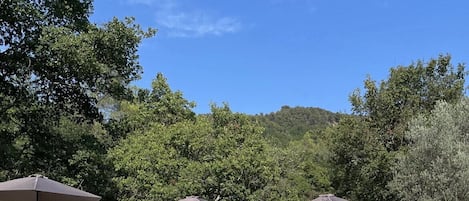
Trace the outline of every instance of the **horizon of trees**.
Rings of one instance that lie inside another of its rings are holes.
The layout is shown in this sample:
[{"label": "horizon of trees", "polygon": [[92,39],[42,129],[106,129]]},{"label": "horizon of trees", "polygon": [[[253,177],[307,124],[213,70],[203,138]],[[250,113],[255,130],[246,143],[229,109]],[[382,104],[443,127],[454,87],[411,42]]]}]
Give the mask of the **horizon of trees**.
[{"label": "horizon of trees", "polygon": [[434,59],[391,68],[387,79],[378,82],[369,77],[364,80],[364,88],[353,91],[349,98],[353,110],[352,114],[333,113],[322,109],[284,106],[279,111],[268,114],[250,115],[233,112],[228,105],[212,105],[211,113],[200,115],[194,113],[195,103],[185,99],[182,92],[172,90],[163,74],[157,73],[150,89],[134,87],[129,84],[140,77],[143,67],[139,64],[137,50],[141,41],[156,34],[154,29],[143,31],[133,18],[115,19],[101,25],[92,24],[88,19],[92,9],[92,0],[46,1],[17,0],[0,2],[0,30],[0,46],[5,48],[0,55],[0,182],[37,173],[102,196],[104,201],[176,200],[191,195],[201,196],[209,200],[311,200],[320,194],[329,193],[355,201],[434,200],[466,200],[469,196],[466,190],[469,173],[469,140],[468,135],[469,101],[464,92],[466,71],[464,64],[452,65],[450,55],[440,55]]}]

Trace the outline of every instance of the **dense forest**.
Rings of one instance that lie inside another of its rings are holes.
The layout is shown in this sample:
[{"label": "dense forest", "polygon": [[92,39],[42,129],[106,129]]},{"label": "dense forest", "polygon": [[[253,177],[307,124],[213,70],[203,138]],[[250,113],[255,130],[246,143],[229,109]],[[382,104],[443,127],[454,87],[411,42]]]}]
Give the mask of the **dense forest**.
[{"label": "dense forest", "polygon": [[264,133],[264,137],[274,144],[283,145],[287,145],[290,141],[302,139],[305,133],[320,130],[337,123],[343,114],[335,113],[319,108],[305,107],[298,107],[283,106],[279,111],[266,114],[259,114],[252,117],[254,121],[258,122],[265,130]]},{"label": "dense forest", "polygon": [[196,114],[193,110],[195,103],[184,98],[182,91],[172,91],[164,74],[156,74],[150,89],[131,86],[132,81],[139,79],[143,68],[139,63],[137,51],[141,41],[156,34],[154,29],[142,30],[133,18],[115,19],[99,26],[89,21],[92,5],[91,0],[48,1],[7,0],[0,2],[0,116],[0,182],[37,173],[101,196],[103,201],[177,200],[195,194],[210,200],[311,200],[320,194],[329,193],[355,201],[434,200],[469,200],[469,170],[469,102],[464,93],[466,71],[463,64],[452,64],[450,55],[441,55],[434,59],[390,68],[388,77],[380,82],[368,77],[349,97],[353,113],[341,115],[318,108],[284,106],[278,111],[267,114],[249,115],[233,112],[227,104],[213,105],[210,114]]}]

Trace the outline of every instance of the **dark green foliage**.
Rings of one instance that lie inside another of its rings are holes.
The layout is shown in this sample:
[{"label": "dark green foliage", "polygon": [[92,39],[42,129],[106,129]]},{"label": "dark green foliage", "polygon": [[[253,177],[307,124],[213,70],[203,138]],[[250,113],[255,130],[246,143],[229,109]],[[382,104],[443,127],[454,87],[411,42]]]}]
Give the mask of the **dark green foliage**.
[{"label": "dark green foliage", "polygon": [[407,67],[401,66],[391,69],[389,79],[382,81],[378,87],[375,81],[369,78],[365,81],[365,88],[366,92],[362,95],[358,89],[350,97],[354,113],[358,116],[358,120],[340,122],[336,131],[336,140],[332,149],[335,153],[331,162],[334,169],[333,180],[333,185],[339,194],[347,196],[354,200],[365,200],[370,201],[377,200],[398,200],[397,195],[389,189],[388,183],[393,179],[392,168],[394,164],[396,154],[406,147],[410,142],[405,135],[409,120],[420,114],[424,115],[429,113],[438,100],[442,100],[454,103],[463,97],[465,71],[463,65],[458,65],[456,71],[450,63],[451,57],[447,55],[431,60],[427,63],[420,61]]},{"label": "dark green foliage", "polygon": [[129,82],[139,77],[141,67],[138,62],[136,53],[138,44],[145,34],[130,19],[126,22],[121,22],[115,19],[101,27],[90,25],[86,31],[76,36],[74,30],[62,27],[45,27],[42,32],[31,66],[32,89],[41,102],[51,103],[68,112],[77,112],[88,116],[97,115],[97,103],[102,97],[111,96],[118,99],[125,98],[129,93],[126,88]]},{"label": "dark green foliage", "polygon": [[296,200],[311,200],[322,194],[328,193],[332,192],[330,177],[331,172],[328,161],[331,156],[329,148],[331,142],[329,134],[331,132],[319,131],[306,133],[302,139],[290,142],[286,148],[276,148],[276,158],[281,171],[280,174],[282,181],[286,185],[287,192],[290,192],[291,197],[297,196]]},{"label": "dark green foliage", "polygon": [[303,107],[295,107],[283,106],[280,111],[267,114],[254,115],[254,119],[260,123],[265,129],[264,136],[272,141],[276,144],[287,145],[290,141],[302,139],[304,134],[309,131],[313,131],[317,129],[322,129],[332,124],[337,123],[341,115],[337,113],[333,113],[319,108]]},{"label": "dark green foliage", "polygon": [[112,183],[113,169],[110,162],[105,157],[114,140],[104,128],[98,104],[103,98],[108,97],[119,100],[129,96],[128,84],[139,77],[141,67],[138,62],[137,47],[142,39],[153,35],[154,31],[143,32],[130,18],[125,21],[113,20],[101,26],[89,23],[88,19],[92,6],[89,0],[49,1],[7,0],[0,3],[0,45],[2,50],[0,54],[0,146],[0,180],[9,179],[40,173],[55,179],[103,196],[104,200],[116,200]]},{"label": "dark green foliage", "polygon": [[[48,76],[47,72],[43,73],[47,69],[46,65],[39,62],[40,57],[37,50],[41,45],[39,41],[45,28],[62,27],[66,27],[74,32],[80,32],[86,29],[88,22],[87,18],[89,14],[91,5],[89,1],[84,2],[76,1],[59,2],[45,1],[13,1],[7,0],[0,3],[1,10],[0,15],[1,22],[0,26],[0,45],[7,49],[0,53],[0,84],[1,90],[5,95],[17,98],[22,98],[32,92],[31,86],[41,94],[38,99],[48,93],[44,92],[52,89],[48,86],[54,84],[49,81],[44,80],[43,76]],[[37,79],[38,83],[32,85],[32,79]],[[66,12],[60,8],[68,7]],[[49,101],[45,97],[43,101]]]},{"label": "dark green foliage", "polygon": [[390,74],[388,79],[383,81],[377,86],[375,81],[369,78],[364,82],[366,92],[363,96],[357,89],[350,97],[354,113],[359,115],[366,116],[369,122],[371,127],[376,128],[381,138],[382,142],[388,150],[398,150],[401,145],[406,145],[404,134],[407,122],[414,116],[421,113],[427,113],[432,110],[437,101],[442,100],[453,103],[463,97],[464,93],[464,77],[466,73],[464,69],[464,65],[459,64],[455,70],[451,63],[451,57],[440,55],[438,59],[432,59],[427,63],[420,61],[414,64],[407,66],[399,66],[390,70]]},{"label": "dark green foliage", "polygon": [[251,117],[266,129],[263,134],[268,141],[275,146],[282,145],[273,149],[272,152],[280,170],[279,174],[280,179],[272,189],[277,189],[274,191],[284,193],[283,197],[288,197],[294,200],[310,200],[316,197],[320,194],[332,192],[330,177],[329,159],[331,155],[329,148],[332,144],[330,133],[324,130],[328,127],[337,124],[340,118],[345,115],[330,112],[319,108],[295,107],[283,106],[280,111],[264,115],[256,115]]},{"label": "dark green foliage", "polygon": [[42,104],[53,104],[57,110],[69,113],[79,113],[88,118],[95,118],[99,117],[96,105],[98,100],[104,96],[112,96],[116,98],[122,98],[126,96],[126,87],[129,82],[138,78],[141,70],[136,52],[141,39],[152,35],[154,31],[144,32],[129,18],[124,23],[116,19],[102,26],[97,26],[88,22],[88,17],[91,10],[91,1],[81,1],[77,0],[65,1],[29,1],[25,0],[15,1],[7,0],[0,3],[1,10],[0,15],[1,22],[0,33],[0,45],[6,48],[0,55],[0,89],[6,95],[17,98],[23,98],[29,94],[34,94],[35,100]]},{"label": "dark green foliage", "polygon": [[182,121],[195,120],[195,114],[191,109],[195,107],[195,103],[184,99],[183,94],[179,91],[173,92],[170,88],[165,77],[159,72],[153,81],[151,90],[143,89],[134,89],[133,98],[128,101],[124,100],[117,103],[110,103],[116,108],[111,112],[109,121],[106,125],[109,130],[113,132],[114,139],[119,139],[136,130],[140,130],[149,127],[153,124],[171,125]]},{"label": "dark green foliage", "polygon": [[[0,154],[1,159],[0,169],[10,173],[3,173],[7,178],[16,176],[24,173],[14,168],[19,156],[22,152],[13,145],[18,138],[32,138],[34,142],[31,148],[44,146],[38,143],[48,135],[49,126],[58,120],[53,109],[49,106],[43,106],[38,102],[43,97],[36,95],[33,88],[46,90],[48,87],[32,83],[33,73],[35,79],[42,79],[32,72],[41,70],[35,59],[36,49],[39,45],[39,39],[44,27],[65,26],[77,32],[84,30],[88,22],[87,18],[89,14],[91,5],[90,1],[71,1],[63,2],[41,1],[25,1],[8,0],[0,2],[0,42],[0,46],[7,49],[0,52],[0,136],[1,147]],[[48,122],[44,117],[52,117],[53,122]],[[67,6],[67,13],[60,9]]]},{"label": "dark green foliage", "polygon": [[401,197],[401,200],[431,201],[444,200],[454,201],[465,200],[469,197],[469,194],[467,190],[469,173],[469,138],[467,134],[469,131],[469,100],[466,98],[455,104],[451,104],[444,102],[439,102],[429,116],[420,116],[411,121],[409,130],[406,134],[412,141],[407,150],[399,155],[397,164],[395,168],[395,176],[390,185]]},{"label": "dark green foliage", "polygon": [[391,154],[387,152],[384,146],[380,143],[379,138],[376,134],[376,130],[369,126],[368,123],[359,117],[348,117],[342,119],[338,125],[330,130],[333,142],[329,148],[333,157],[330,158],[332,175],[332,185],[335,190],[337,195],[349,198],[352,200],[362,200],[366,201],[377,200],[395,200],[387,186],[387,182],[392,178],[391,165],[393,159]]},{"label": "dark green foliage", "polygon": [[195,121],[182,121],[169,126],[162,124],[153,124],[146,129],[133,132],[120,144],[113,149],[110,155],[115,162],[115,167],[121,174],[116,180],[119,186],[121,200],[173,200],[190,195],[198,195],[212,200],[219,197],[223,200],[274,200],[269,193],[265,193],[267,186],[275,182],[276,167],[273,166],[273,161],[267,153],[268,147],[261,135],[262,129],[251,122],[247,116],[232,113],[227,106],[219,108],[213,106],[212,113],[208,116],[201,116]]}]

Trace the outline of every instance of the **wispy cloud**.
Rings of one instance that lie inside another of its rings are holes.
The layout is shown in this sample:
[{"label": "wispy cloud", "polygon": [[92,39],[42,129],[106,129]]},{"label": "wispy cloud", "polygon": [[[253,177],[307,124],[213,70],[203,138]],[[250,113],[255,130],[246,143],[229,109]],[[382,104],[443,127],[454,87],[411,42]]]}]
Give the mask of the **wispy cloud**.
[{"label": "wispy cloud", "polygon": [[221,35],[227,33],[233,33],[239,31],[241,28],[241,24],[236,18],[226,17],[216,18],[206,15],[202,13],[187,13],[181,12],[179,13],[174,13],[167,15],[158,15],[158,24],[168,29],[168,33],[170,36],[181,37],[198,37],[208,35]]},{"label": "wispy cloud", "polygon": [[206,12],[204,12],[197,8],[186,8],[177,0],[126,0],[130,3],[137,4],[142,4],[146,6],[149,6],[155,10],[157,27],[162,33],[166,33],[168,36],[175,37],[200,37],[210,35],[220,36],[224,34],[233,33],[240,31],[242,27],[242,23],[237,19],[233,17],[211,15]]}]

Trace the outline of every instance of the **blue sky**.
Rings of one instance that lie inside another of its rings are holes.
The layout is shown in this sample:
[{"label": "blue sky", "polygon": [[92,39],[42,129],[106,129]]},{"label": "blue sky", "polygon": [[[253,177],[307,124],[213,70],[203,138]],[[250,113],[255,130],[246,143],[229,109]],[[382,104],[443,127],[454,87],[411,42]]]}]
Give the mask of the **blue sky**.
[{"label": "blue sky", "polygon": [[161,72],[167,77],[172,90],[181,90],[186,98],[197,103],[196,113],[205,113],[209,112],[209,104],[227,102],[234,111],[252,114],[274,112],[284,105],[314,107],[319,107],[336,112],[350,112],[348,96],[354,89],[362,87],[364,78],[368,75],[377,80],[386,79],[390,67],[409,64],[419,59],[435,58],[441,53],[451,53],[454,64],[469,61],[469,27],[467,23],[469,2],[464,0],[359,0],[238,0],[234,1],[220,0],[95,0],[92,21],[102,24],[114,17],[135,16],[138,23],[145,27],[158,28],[158,33],[154,38],[145,40],[139,48],[140,61],[144,68],[142,79],[134,83],[138,86],[148,88],[157,72]]}]

